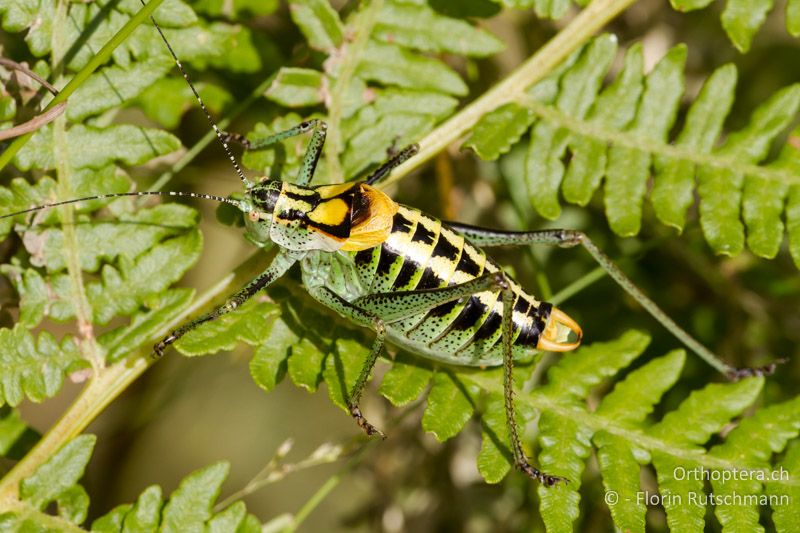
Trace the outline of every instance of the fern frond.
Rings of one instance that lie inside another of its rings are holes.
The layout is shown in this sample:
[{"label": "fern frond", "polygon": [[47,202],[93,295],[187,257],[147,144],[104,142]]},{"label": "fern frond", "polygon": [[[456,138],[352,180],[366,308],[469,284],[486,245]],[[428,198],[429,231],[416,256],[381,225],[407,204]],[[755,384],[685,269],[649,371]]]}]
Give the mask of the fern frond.
[{"label": "fern frond", "polygon": [[[702,477],[691,478],[704,470],[720,473],[764,471],[770,477],[778,467],[772,464],[771,455],[779,452],[800,432],[800,417],[795,400],[761,410],[729,434],[725,444],[707,449],[705,445],[755,401],[763,385],[763,379],[753,378],[730,384],[713,384],[693,393],[677,408],[655,423],[649,423],[644,419],[664,393],[676,380],[685,356],[681,350],[652,361],[627,376],[591,411],[585,403],[591,389],[576,383],[569,393],[551,383],[528,394],[518,394],[518,403],[539,412],[539,463],[546,471],[565,475],[574,482],[551,489],[539,488],[541,514],[550,531],[570,530],[578,515],[579,489],[586,459],[594,447],[597,451],[604,486],[616,496],[609,501],[615,523],[622,530],[644,531],[645,493],[655,493],[655,488],[640,486],[640,465],[652,463],[656,470],[661,494],[663,503],[671,529],[677,531],[702,531],[706,505],[695,505],[705,494]],[[563,358],[548,374],[558,382],[559,376],[582,375],[576,381],[595,385],[624,368],[642,353],[649,339],[641,333],[630,332],[616,341],[591,345]],[[457,379],[480,386],[490,399],[485,425],[499,418],[497,400],[502,391],[502,381],[497,371],[477,373],[458,371]],[[730,485],[727,490],[752,497],[761,493],[764,483],[772,478],[766,477],[754,485]],[[497,449],[495,440],[485,432],[480,464],[490,463],[484,450]],[[793,489],[790,481],[779,482],[781,489],[773,489],[774,494],[785,494]],[[752,505],[738,501],[733,506],[738,514]],[[757,434],[762,443],[749,448],[750,440]],[[497,460],[510,461],[510,454],[496,453]],[[656,377],[653,389],[645,378]],[[776,511],[782,500],[773,500]],[[626,400],[632,412],[623,409]]]},{"label": "fern frond", "polygon": [[[68,334],[59,342],[42,333],[37,341],[17,330],[0,329],[6,344],[1,401],[16,405],[25,396],[38,402],[57,393],[65,374],[81,367],[80,345],[85,364],[102,356],[116,360],[150,339],[160,320],[188,305],[190,293],[168,290],[198,259],[202,243],[196,211],[180,205],[144,207],[129,199],[91,201],[77,207],[74,223],[63,224],[58,210],[39,212],[32,216],[3,221],[3,234],[15,228],[22,237],[22,248],[10,263],[1,267],[20,295],[20,323],[31,329],[47,318],[61,322],[78,319],[81,341]],[[13,158],[17,170],[50,173],[57,179],[44,176],[34,185],[15,177],[8,188],[0,188],[0,205],[4,214],[63,199],[133,190],[128,170],[180,149],[180,142],[172,133],[153,127],[110,122],[120,108],[138,104],[147,110],[146,102],[160,98],[157,83],[168,83],[174,65],[154,27],[145,24],[113,51],[110,62],[88,77],[70,97],[66,115],[74,126],[51,124],[38,130]],[[142,7],[137,1],[69,4],[62,13],[53,3],[20,0],[0,6],[0,18],[6,31],[26,31],[25,38],[32,54],[63,58],[60,85],[82,71],[96,52]],[[209,65],[244,72],[260,69],[261,63],[250,42],[249,31],[224,23],[205,24],[184,2],[171,1],[155,14],[184,61],[201,69]],[[92,325],[104,325],[121,318],[127,319],[101,332],[92,330]],[[41,61],[36,68],[47,76],[49,67]],[[231,49],[236,49],[236,62],[226,63]],[[210,100],[212,104],[231,99],[223,95]]]},{"label": "fern frond", "polygon": [[[775,6],[773,0],[727,0],[720,16],[721,25],[732,43],[740,52],[746,53],[749,49],[756,34],[766,22],[767,16]],[[492,0],[509,8],[524,9],[532,9],[538,17],[560,20],[567,14],[571,4],[570,0],[559,0],[547,2],[542,2],[534,0]],[[796,0],[790,0],[786,3],[784,14],[786,31],[793,37],[800,37],[800,7]],[[711,0],[670,0],[672,7],[682,13],[703,9],[712,4]],[[589,2],[577,0],[576,5],[583,7]]]},{"label": "fern frond", "polygon": [[[768,13],[774,6],[774,2],[770,0],[755,1],[749,0],[728,0],[721,14],[721,23],[730,40],[739,51],[744,52],[748,51],[755,35],[764,24]],[[785,13],[785,26],[790,35],[794,37],[800,36],[800,8],[795,0],[791,0],[786,4]],[[670,0],[673,7],[679,11],[684,12],[705,8],[710,4],[710,0]]]},{"label": "fern frond", "polygon": [[542,215],[555,220],[561,213],[559,190],[569,202],[586,205],[604,180],[605,211],[611,227],[619,236],[639,233],[649,177],[653,180],[650,200],[658,220],[682,231],[695,193],[699,196],[699,219],[707,241],[717,254],[738,255],[746,245],[758,256],[770,258],[776,256],[785,231],[781,217],[786,214],[793,258],[798,265],[795,188],[799,186],[797,132],[791,132],[778,157],[770,161],[766,156],[797,115],[800,104],[800,85],[789,86],[767,99],[753,113],[749,125],[731,133],[720,143],[724,121],[732,105],[737,72],[731,64],[721,67],[711,75],[688,110],[686,120],[672,144],[667,135],[673,129],[684,88],[683,71],[687,49],[679,45],[664,56],[649,74],[643,76],[641,48],[634,46],[625,53],[625,65],[612,83],[601,89],[600,84],[617,51],[613,36],[600,36],[576,56],[574,65],[531,88],[527,99],[503,106],[481,118],[466,144],[482,157],[495,158],[514,147],[526,129],[526,123],[533,123],[527,143],[525,170],[528,202]]},{"label": "fern frond", "polygon": [[[565,356],[549,370],[547,383],[532,392],[516,394],[520,423],[537,419],[539,451],[536,464],[548,472],[568,477],[570,484],[539,488],[540,512],[549,531],[570,531],[580,514],[580,488],[589,455],[596,452],[604,487],[617,498],[607,501],[617,528],[643,532],[649,494],[660,494],[670,527],[676,531],[703,531],[707,506],[712,504],[699,471],[731,476],[744,471],[772,476],[780,467],[771,459],[800,433],[798,398],[758,410],[726,435],[724,444],[708,447],[709,443],[754,404],[764,386],[763,378],[750,378],[736,383],[712,384],[691,393],[679,406],[655,422],[647,417],[678,380],[687,355],[679,349],[652,360],[630,372],[597,400],[598,387],[628,368],[644,353],[650,337],[632,330],[613,342],[591,344]],[[478,470],[487,482],[498,483],[513,469],[503,406],[502,370],[436,367],[400,352],[378,390],[398,406],[412,401],[428,388],[421,426],[441,442],[452,438],[469,427],[467,423],[479,411],[482,442],[477,461]],[[333,402],[345,410],[344,397],[360,371],[370,345],[347,323],[320,322],[319,311],[305,305],[298,289],[290,299],[282,287],[272,291],[285,308],[256,327],[276,344],[259,345],[250,368],[259,385],[269,391],[284,377],[283,367],[297,384],[314,391],[323,381]],[[750,499],[765,495],[765,490],[776,496],[758,505],[774,505],[775,512],[793,489],[790,481],[765,477],[755,482],[739,483],[726,479],[725,488],[712,484],[713,494],[721,498],[728,493],[747,497],[730,505],[716,505],[720,520],[759,520]],[[658,487],[641,486],[640,469],[649,464],[656,470]],[[589,397],[598,406],[592,410],[588,405]],[[303,322],[292,321],[291,316],[303,316]]]},{"label": "fern frond", "polygon": [[[561,19],[568,11],[571,5],[570,0],[555,0],[547,2],[543,2],[535,0],[491,0],[507,7],[521,9],[533,9],[537,16],[541,18],[549,18],[555,20]],[[589,3],[585,0],[575,0],[576,4],[582,7]]]},{"label": "fern frond", "polygon": [[[424,3],[392,0],[366,7],[342,21],[326,1],[318,0],[299,0],[290,2],[293,19],[307,39],[309,46],[328,55],[318,69],[283,67],[275,75],[265,97],[285,107],[296,108],[323,105],[328,109],[329,141],[327,147],[327,168],[318,169],[318,180],[341,181],[364,171],[368,165],[384,161],[388,148],[411,143],[430,131],[436,123],[450,114],[457,104],[456,97],[466,96],[467,86],[457,73],[442,60],[428,55],[433,52],[456,54],[468,57],[483,57],[497,52],[504,46],[496,37],[464,20],[440,14]],[[264,171],[274,169],[273,155],[246,154],[244,165]],[[279,130],[287,120],[283,118],[268,127],[259,124],[249,137],[253,139]],[[281,164],[281,171],[290,177],[296,169],[296,163]],[[345,42],[341,36],[346,33],[358,35],[354,42]],[[293,139],[286,146],[296,145]]]},{"label": "fern frond", "polygon": [[78,370],[86,366],[73,339],[67,336],[60,344],[47,332],[43,332],[36,338],[22,325],[18,324],[12,329],[0,328],[0,374],[2,378],[0,385],[0,404],[19,405],[24,398],[40,402],[55,395],[61,388],[64,377],[69,371]]},{"label": "fern frond", "polygon": [[[775,507],[772,517],[774,524],[779,531],[790,531],[800,521],[800,509],[795,505],[788,504]],[[797,479],[796,475],[800,474],[800,444],[794,440],[787,448],[784,459],[777,464],[779,471],[786,479]],[[795,484],[783,487],[777,480],[771,480],[766,483],[767,491],[770,497],[786,498],[788,502],[797,502],[796,498],[800,495],[800,488]]]}]

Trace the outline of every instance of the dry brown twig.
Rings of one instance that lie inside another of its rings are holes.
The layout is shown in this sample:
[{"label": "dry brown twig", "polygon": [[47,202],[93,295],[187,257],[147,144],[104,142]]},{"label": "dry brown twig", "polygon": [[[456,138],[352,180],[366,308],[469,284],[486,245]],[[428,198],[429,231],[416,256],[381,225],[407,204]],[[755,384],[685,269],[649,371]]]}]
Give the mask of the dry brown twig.
[{"label": "dry brown twig", "polygon": [[[66,102],[61,102],[51,109],[46,111],[23,123],[4,130],[0,130],[0,141],[12,138],[34,131],[52,121],[65,111]],[[7,58],[0,57],[0,66],[13,70],[19,71],[39,83],[54,95],[58,95],[58,90],[46,80],[41,77],[26,66]]]}]

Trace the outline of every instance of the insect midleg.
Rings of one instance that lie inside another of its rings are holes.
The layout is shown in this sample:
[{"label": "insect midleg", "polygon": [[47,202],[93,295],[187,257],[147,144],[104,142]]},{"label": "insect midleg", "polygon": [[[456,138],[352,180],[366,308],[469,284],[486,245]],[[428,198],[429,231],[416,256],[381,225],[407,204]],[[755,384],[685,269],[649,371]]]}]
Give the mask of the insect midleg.
[{"label": "insect midleg", "polygon": [[264,138],[253,141],[250,140],[240,133],[224,131],[223,136],[226,142],[235,142],[241,145],[248,150],[256,150],[264,148],[294,136],[300,135],[314,128],[319,121],[316,119],[311,119],[286,130],[274,134]]},{"label": "insect midleg", "polygon": [[375,314],[364,310],[347,301],[325,286],[307,287],[308,292],[314,299],[352,321],[364,326],[370,326],[375,330],[377,335],[370,352],[362,367],[358,378],[352,389],[348,392],[347,405],[351,415],[362,429],[369,435],[379,434],[384,439],[385,434],[366,420],[358,405],[362,393],[385,343],[385,328],[384,321]]},{"label": "insect midleg", "polygon": [[252,280],[244,287],[232,296],[222,305],[210,312],[180,326],[155,345],[153,349],[156,356],[161,357],[167,347],[195,328],[206,322],[214,320],[236,309],[258,292],[280,277],[297,261],[287,253],[280,251],[274,258],[268,268],[261,274]]},{"label": "insect midleg", "polygon": [[508,245],[523,245],[540,244],[555,245],[564,247],[583,246],[608,275],[640,304],[660,323],[677,338],[715,369],[734,380],[753,375],[768,375],[775,371],[776,362],[760,368],[736,368],[726,363],[700,343],[681,327],[635,285],[589,238],[586,234],[580,231],[559,229],[524,232],[514,232],[490,229],[450,222],[446,222],[450,227],[459,232],[476,245],[486,247]]}]

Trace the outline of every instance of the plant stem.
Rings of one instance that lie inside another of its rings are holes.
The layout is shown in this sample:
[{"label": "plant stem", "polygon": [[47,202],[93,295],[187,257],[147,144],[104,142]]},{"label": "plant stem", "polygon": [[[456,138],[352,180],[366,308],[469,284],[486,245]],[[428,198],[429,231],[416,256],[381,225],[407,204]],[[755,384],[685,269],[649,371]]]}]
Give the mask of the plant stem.
[{"label": "plant stem", "polygon": [[589,272],[562,289],[557,293],[546,299],[549,302],[555,305],[559,305],[568,299],[581,291],[600,279],[606,276],[606,272],[603,268],[598,266]]},{"label": "plant stem", "polygon": [[390,177],[381,184],[382,188],[400,179],[433,157],[442,150],[468,132],[482,116],[505,104],[519,99],[524,96],[526,89],[547,75],[574,51],[583,45],[607,23],[637,0],[594,0],[576,16],[570,24],[556,35],[530,58],[502,81],[437,128],[420,141],[420,150],[418,154],[395,169]]},{"label": "plant stem", "polygon": [[[150,16],[163,0],[151,0],[143,8],[134,15],[68,83],[50,102],[44,109],[44,113],[64,101],[98,68],[107,62],[114,50],[143,22]],[[4,168],[27,142],[34,133],[30,132],[17,138],[0,156],[0,171]]]},{"label": "plant stem", "polygon": [[[77,232],[74,220],[74,211],[71,206],[60,208],[60,213],[63,236],[63,253],[71,288],[71,298],[81,339],[79,343],[81,352],[90,363],[95,373],[104,364],[96,346],[92,322],[93,312],[88,300],[82,273]],[[63,201],[74,197],[71,182],[71,178],[73,170],[67,137],[67,121],[65,115],[61,115],[52,124],[53,142],[51,147],[58,185],[57,196]],[[61,0],[56,8],[51,39],[51,51],[52,71],[54,76],[60,77],[59,67],[63,60],[63,51],[67,47],[63,30],[67,16],[67,2]]]}]

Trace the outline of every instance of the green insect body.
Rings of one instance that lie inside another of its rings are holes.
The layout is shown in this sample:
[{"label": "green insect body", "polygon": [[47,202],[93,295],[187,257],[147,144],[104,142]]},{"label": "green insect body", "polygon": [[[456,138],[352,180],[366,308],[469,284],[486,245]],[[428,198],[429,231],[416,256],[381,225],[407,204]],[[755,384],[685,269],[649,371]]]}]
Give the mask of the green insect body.
[{"label": "green insect body", "polygon": [[[387,337],[396,344],[422,356],[450,364],[476,366],[495,366],[503,363],[502,336],[503,292],[500,287],[465,296],[434,290],[468,283],[489,274],[505,277],[513,294],[513,342],[515,358],[531,355],[541,341],[554,349],[571,350],[580,343],[580,329],[563,313],[529,295],[480,249],[442,222],[411,207],[397,205],[379,191],[362,183],[339,186],[304,187],[273,181],[259,187],[244,201],[255,206],[246,216],[251,239],[257,242],[270,240],[295,253],[301,265],[304,285],[315,298],[330,306],[330,297],[334,296],[358,308],[366,297],[371,311],[385,323]],[[572,325],[573,340],[560,343],[544,333],[564,335],[563,329],[547,327],[551,317],[560,317],[561,325]],[[411,298],[387,298],[383,304],[375,304],[377,295],[398,293],[417,294],[420,311],[413,311]],[[371,237],[364,240],[361,227],[369,224]],[[269,199],[265,202],[253,200],[259,195]],[[444,301],[434,307],[432,301]],[[342,305],[332,305],[337,312]]]}]

